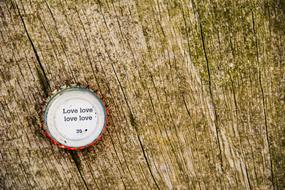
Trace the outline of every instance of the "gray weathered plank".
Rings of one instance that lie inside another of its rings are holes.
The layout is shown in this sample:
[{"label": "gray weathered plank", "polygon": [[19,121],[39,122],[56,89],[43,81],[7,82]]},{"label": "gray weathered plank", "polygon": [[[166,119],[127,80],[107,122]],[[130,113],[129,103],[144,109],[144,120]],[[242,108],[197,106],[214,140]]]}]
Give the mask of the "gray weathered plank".
[{"label": "gray weathered plank", "polygon": [[[202,1],[198,0],[116,1],[63,1],[43,0],[39,1],[5,0],[0,2],[0,50],[0,78],[1,152],[0,156],[1,172],[1,187],[5,189],[182,189],[279,189],[285,188],[284,129],[284,27],[284,1],[230,0]],[[101,143],[91,149],[77,153],[65,151],[54,146],[41,134],[39,108],[43,100],[49,92],[67,82],[93,85],[106,99],[111,111],[110,126]]]}]

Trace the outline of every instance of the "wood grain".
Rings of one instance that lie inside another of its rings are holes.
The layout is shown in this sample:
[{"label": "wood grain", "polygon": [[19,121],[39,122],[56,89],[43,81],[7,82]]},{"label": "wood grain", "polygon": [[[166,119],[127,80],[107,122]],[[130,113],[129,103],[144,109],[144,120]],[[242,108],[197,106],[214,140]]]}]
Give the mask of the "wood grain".
[{"label": "wood grain", "polygon": [[[31,1],[17,0],[0,0],[0,140],[1,144],[0,159],[1,189],[285,189],[285,106],[284,60],[285,36],[285,1],[249,0],[234,1],[230,0],[174,0],[140,1],[136,0],[104,1],[79,0],[73,1],[35,0]],[[91,149],[80,152],[69,152],[58,148],[50,143],[42,134],[40,128],[41,120],[39,110],[42,102],[55,87],[65,84],[78,82],[95,87],[106,99],[111,112],[110,125],[101,143]]]}]

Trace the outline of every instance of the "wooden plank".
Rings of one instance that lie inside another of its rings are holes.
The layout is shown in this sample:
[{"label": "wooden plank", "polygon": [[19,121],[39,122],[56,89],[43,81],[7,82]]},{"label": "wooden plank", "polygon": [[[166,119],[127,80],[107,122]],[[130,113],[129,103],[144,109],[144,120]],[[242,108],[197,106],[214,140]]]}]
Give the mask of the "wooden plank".
[{"label": "wooden plank", "polygon": [[[13,0],[0,2],[0,78],[1,152],[0,156],[1,172],[1,188],[6,189],[212,189],[281,189],[285,187],[284,118],[284,26],[285,12],[283,1],[259,1],[251,0],[233,1],[219,0],[213,1],[183,0],[171,1],[167,0],[147,1],[56,1],[50,0],[32,1]],[[50,143],[41,133],[39,107],[50,91],[63,84],[77,82],[94,86],[106,99],[110,109],[110,126],[101,143],[91,149],[80,152],[71,152],[60,149]]]}]

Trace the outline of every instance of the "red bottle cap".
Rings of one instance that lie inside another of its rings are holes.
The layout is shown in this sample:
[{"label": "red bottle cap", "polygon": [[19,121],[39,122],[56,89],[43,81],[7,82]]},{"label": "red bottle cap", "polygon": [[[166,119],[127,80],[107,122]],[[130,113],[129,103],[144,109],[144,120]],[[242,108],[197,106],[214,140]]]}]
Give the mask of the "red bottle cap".
[{"label": "red bottle cap", "polygon": [[106,127],[107,116],[107,112],[105,107],[105,103],[97,96],[95,92],[87,88],[82,87],[78,86],[66,87],[66,86],[59,91],[55,91],[52,96],[48,99],[44,109],[44,128],[46,136],[55,144],[62,148],[73,150],[79,150],[88,147],[92,145],[96,142],[101,139],[102,134]]}]

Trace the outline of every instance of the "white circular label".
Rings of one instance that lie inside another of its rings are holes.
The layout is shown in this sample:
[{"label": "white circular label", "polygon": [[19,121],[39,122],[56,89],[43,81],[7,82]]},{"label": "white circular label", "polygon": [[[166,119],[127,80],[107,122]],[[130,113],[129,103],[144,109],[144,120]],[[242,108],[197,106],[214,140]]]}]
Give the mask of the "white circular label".
[{"label": "white circular label", "polygon": [[97,139],[97,138],[101,133],[106,124],[106,111],[101,100],[97,97],[95,93],[87,89],[79,87],[73,87],[61,91],[52,98],[48,103],[45,112],[45,122],[49,133],[51,137],[55,139],[59,143],[69,147],[76,147],[76,148],[88,145]]}]

